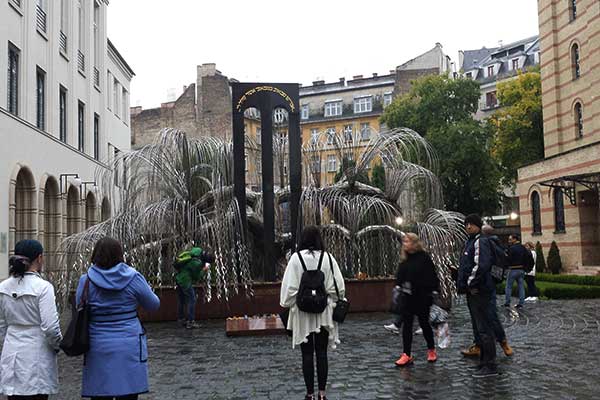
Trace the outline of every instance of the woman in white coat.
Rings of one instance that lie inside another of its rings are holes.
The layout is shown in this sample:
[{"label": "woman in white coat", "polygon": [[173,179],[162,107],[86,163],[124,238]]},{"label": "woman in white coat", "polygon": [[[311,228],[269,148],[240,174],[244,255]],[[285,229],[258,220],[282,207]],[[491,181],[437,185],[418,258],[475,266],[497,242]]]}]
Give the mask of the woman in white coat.
[{"label": "woman in white coat", "polygon": [[59,324],[59,319],[56,307],[54,289],[51,284],[40,276],[44,261],[42,244],[34,240],[21,240],[15,247],[15,255],[10,258],[10,277],[0,284],[0,340],[4,343],[0,360],[0,391],[10,399],[39,400],[48,399],[48,395],[58,393],[58,377],[57,354],[62,337]]},{"label": "woman in white coat", "polygon": [[[297,253],[293,254],[288,263],[283,278],[280,297],[281,306],[290,309],[287,328],[293,332],[292,348],[300,344],[302,355],[302,368],[307,391],[306,400],[326,400],[325,393],[328,370],[327,349],[328,345],[333,349],[339,344],[338,325],[332,318],[333,311],[337,298],[334,282],[335,278],[341,298],[345,298],[345,289],[344,280],[335,258],[325,251],[320,231],[316,226],[308,226],[303,230]],[[307,313],[299,310],[296,301],[301,279],[304,271],[299,257],[302,257],[308,271],[318,269],[321,257],[321,270],[324,275],[324,286],[328,295],[326,308],[321,314]],[[319,390],[318,397],[314,396],[314,356],[316,352],[318,386]]]}]

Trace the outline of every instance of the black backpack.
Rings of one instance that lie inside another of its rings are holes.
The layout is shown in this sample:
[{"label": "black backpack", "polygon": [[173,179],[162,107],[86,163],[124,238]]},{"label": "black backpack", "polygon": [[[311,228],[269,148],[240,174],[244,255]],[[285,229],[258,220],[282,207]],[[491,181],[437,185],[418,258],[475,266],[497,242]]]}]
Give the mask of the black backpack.
[{"label": "black backpack", "polygon": [[488,239],[494,258],[494,262],[491,269],[491,274],[493,279],[495,283],[501,283],[505,278],[508,265],[508,257],[507,252],[496,240]]},{"label": "black backpack", "polygon": [[297,253],[303,269],[304,271],[302,275],[296,300],[298,308],[303,312],[317,314],[323,312],[327,306],[328,302],[328,295],[325,288],[325,276],[321,269],[323,257],[325,252],[322,250],[319,260],[317,270],[308,270],[300,252]]}]

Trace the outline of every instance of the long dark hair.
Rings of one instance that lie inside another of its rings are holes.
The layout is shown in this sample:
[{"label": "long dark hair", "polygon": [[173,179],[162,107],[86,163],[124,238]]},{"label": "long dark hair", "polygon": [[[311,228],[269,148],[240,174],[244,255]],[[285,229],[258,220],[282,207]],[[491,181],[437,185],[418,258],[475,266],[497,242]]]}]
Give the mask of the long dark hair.
[{"label": "long dark hair", "polygon": [[302,232],[298,248],[298,251],[305,250],[309,250],[310,252],[317,251],[326,251],[325,246],[322,239],[321,233],[318,227],[313,225],[305,227]]},{"label": "long dark hair", "polygon": [[92,253],[91,262],[96,266],[103,269],[109,269],[124,261],[123,250],[120,242],[115,239],[108,237],[104,237],[97,242]]},{"label": "long dark hair", "polygon": [[17,243],[14,250],[15,255],[11,256],[9,260],[9,274],[14,277],[23,278],[25,274],[29,269],[31,265],[39,256],[43,254],[43,247],[39,241],[27,239],[29,240],[22,240]]}]

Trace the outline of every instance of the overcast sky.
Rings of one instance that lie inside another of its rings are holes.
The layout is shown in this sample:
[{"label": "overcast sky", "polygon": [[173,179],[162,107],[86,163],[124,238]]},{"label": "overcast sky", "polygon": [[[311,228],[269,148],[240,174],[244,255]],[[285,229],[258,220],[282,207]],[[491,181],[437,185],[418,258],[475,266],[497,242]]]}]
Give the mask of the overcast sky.
[{"label": "overcast sky", "polygon": [[538,34],[537,0],[370,0],[366,1],[344,0],[253,0],[226,0],[210,1],[188,0],[110,0],[108,22],[108,36],[136,73],[131,86],[131,105],[141,105],[145,108],[156,107],[166,100],[170,89],[181,95],[183,86],[196,81],[196,65],[213,61],[223,74],[241,81],[290,82],[308,84],[317,78],[333,81],[354,75],[382,74],[441,43],[446,53],[458,64],[458,50],[497,46],[499,41],[507,43]]}]

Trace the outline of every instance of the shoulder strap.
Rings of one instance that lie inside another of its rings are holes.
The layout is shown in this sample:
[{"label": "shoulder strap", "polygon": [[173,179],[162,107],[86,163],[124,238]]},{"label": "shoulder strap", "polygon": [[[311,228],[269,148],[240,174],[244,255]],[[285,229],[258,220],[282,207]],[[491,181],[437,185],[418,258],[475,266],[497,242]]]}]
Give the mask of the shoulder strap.
[{"label": "shoulder strap", "polygon": [[303,269],[306,273],[307,269],[306,266],[300,251],[297,252],[298,256],[298,257],[302,266]]},{"label": "shoulder strap", "polygon": [[80,305],[86,306],[88,302],[89,291],[89,287],[90,281],[89,277],[86,277],[86,281],[84,285],[84,286],[80,300]]},{"label": "shoulder strap", "polygon": [[322,262],[324,255],[325,251],[321,251],[321,254],[319,259],[318,264],[317,270],[321,270]]},{"label": "shoulder strap", "polygon": [[339,300],[340,298],[338,286],[335,277],[335,272],[333,268],[333,265],[331,255],[328,253],[329,262],[332,273],[332,277],[334,284],[334,285],[336,292],[337,299]]}]

